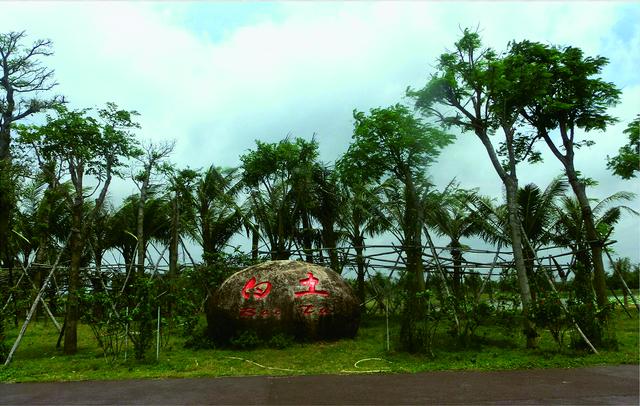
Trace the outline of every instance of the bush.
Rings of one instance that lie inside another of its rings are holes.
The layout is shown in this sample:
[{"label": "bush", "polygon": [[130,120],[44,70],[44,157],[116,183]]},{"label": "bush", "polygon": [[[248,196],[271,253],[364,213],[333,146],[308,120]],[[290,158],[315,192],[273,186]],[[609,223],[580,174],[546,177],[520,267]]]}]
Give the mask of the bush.
[{"label": "bush", "polygon": [[245,330],[230,339],[230,345],[234,348],[244,350],[253,349],[258,347],[263,343],[254,330]]},{"label": "bush", "polygon": [[283,349],[289,347],[293,344],[294,340],[292,336],[282,333],[278,333],[269,338],[267,342],[267,346],[271,348],[279,349]]},{"label": "bush", "polygon": [[564,342],[564,337],[567,330],[570,329],[572,324],[561,304],[559,296],[556,292],[543,292],[538,297],[537,302],[533,303],[531,307],[531,316],[536,325],[542,328],[548,329],[554,340],[560,348],[563,348]]}]

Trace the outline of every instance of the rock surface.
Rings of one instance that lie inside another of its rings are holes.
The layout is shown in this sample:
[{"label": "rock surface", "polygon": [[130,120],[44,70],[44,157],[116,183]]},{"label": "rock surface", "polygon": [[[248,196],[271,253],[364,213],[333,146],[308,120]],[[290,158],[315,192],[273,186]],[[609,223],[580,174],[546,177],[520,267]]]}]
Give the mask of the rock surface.
[{"label": "rock surface", "polygon": [[360,311],[358,302],[351,288],[337,273],[326,267],[298,261],[268,261],[240,271],[229,277],[210,298],[207,305],[208,332],[211,338],[223,342],[245,330],[254,330],[259,336],[266,338],[279,333],[289,334],[304,340],[329,339],[355,336],[359,325]]}]

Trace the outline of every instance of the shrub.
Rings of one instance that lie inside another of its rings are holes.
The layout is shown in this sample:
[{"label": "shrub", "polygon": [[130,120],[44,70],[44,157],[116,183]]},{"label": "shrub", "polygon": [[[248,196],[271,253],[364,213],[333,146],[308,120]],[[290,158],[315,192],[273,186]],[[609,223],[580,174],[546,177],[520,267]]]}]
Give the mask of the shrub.
[{"label": "shrub", "polygon": [[252,330],[245,330],[230,339],[230,345],[234,348],[243,350],[254,349],[262,344],[262,340],[258,336],[256,332]]}]

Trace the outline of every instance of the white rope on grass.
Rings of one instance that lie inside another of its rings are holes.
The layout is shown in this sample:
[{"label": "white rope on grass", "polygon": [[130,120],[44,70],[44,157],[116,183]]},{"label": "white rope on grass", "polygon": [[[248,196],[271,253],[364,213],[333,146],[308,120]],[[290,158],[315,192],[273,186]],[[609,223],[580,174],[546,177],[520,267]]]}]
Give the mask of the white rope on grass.
[{"label": "white rope on grass", "polygon": [[[341,373],[375,373],[388,372],[391,370],[388,368],[382,368],[384,369],[368,370],[341,370]],[[356,368],[360,368],[358,365],[359,363],[373,360],[384,361],[388,363],[392,363],[393,362],[380,358],[375,357],[377,358],[367,358],[359,360],[354,363],[354,367]]]},{"label": "white rope on grass", "polygon": [[250,360],[238,357],[227,356],[224,358],[239,360],[244,361],[262,368],[273,370],[278,370],[290,372],[299,372],[301,371],[290,369],[273,367],[265,366]]}]

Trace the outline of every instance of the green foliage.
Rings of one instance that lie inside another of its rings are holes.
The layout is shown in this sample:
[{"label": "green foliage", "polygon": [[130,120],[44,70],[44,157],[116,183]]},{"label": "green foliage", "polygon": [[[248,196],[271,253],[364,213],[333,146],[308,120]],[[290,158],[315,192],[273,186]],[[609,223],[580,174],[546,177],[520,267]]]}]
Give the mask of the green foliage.
[{"label": "green foliage", "polygon": [[133,286],[134,290],[134,302],[135,304],[129,312],[129,320],[131,332],[130,336],[134,347],[134,355],[136,360],[144,360],[147,350],[151,345],[153,341],[153,320],[156,313],[156,309],[154,297],[156,296],[156,292],[153,280],[138,278]]},{"label": "green foliage", "polygon": [[273,259],[288,259],[291,247],[296,237],[303,238],[303,248],[311,248],[309,224],[313,198],[312,178],[318,154],[318,143],[313,139],[309,141],[299,138],[292,141],[287,137],[279,142],[270,144],[256,141],[257,148],[240,157],[243,171],[242,180],[249,190],[252,213],[259,227],[269,244]]},{"label": "green foliage", "polygon": [[619,149],[618,154],[612,158],[607,157],[607,168],[611,170],[614,174],[624,179],[630,179],[636,177],[638,172],[640,171],[640,114],[635,119],[628,124],[627,128],[623,131],[628,137],[628,143]]},{"label": "green foliage", "polygon": [[[578,300],[569,300],[567,303],[568,310],[573,318],[585,335],[596,348],[610,348],[615,349],[618,344],[615,334],[615,330],[611,326],[610,316],[612,312],[610,306],[603,308],[599,308],[593,299],[589,302]],[[573,348],[580,349],[588,349],[588,346],[580,334],[574,330],[571,335],[571,344]]]},{"label": "green foliage", "polygon": [[195,198],[196,223],[199,229],[197,233],[197,240],[203,248],[203,259],[205,263],[215,262],[215,256],[224,249],[233,235],[238,232],[241,226],[248,223],[246,219],[247,209],[239,206],[237,202],[238,195],[243,185],[238,179],[237,169],[224,169],[211,166],[200,175],[196,183]]},{"label": "green foliage", "polygon": [[607,286],[613,289],[623,289],[624,287],[620,278],[621,275],[628,287],[636,290],[640,289],[640,264],[632,264],[630,258],[618,258],[611,264],[612,272],[607,275]]},{"label": "green foliage", "polygon": [[567,315],[560,302],[561,298],[556,292],[550,291],[544,291],[538,294],[537,301],[532,303],[530,310],[530,314],[537,326],[548,330],[560,349],[564,349],[564,339],[566,331],[573,327],[571,320]]},{"label": "green foliage", "polygon": [[268,348],[283,349],[290,347],[294,342],[294,338],[291,336],[283,333],[275,334],[268,339],[266,344]]},{"label": "green foliage", "polygon": [[235,336],[230,339],[230,344],[233,348],[243,350],[248,350],[256,348],[262,344],[263,342],[254,330],[245,330],[240,332]]},{"label": "green foliage", "polygon": [[406,182],[409,176],[416,179],[424,176],[424,168],[433,163],[442,149],[453,141],[454,137],[422,122],[411,113],[407,107],[397,104],[392,107],[371,109],[369,116],[362,112],[354,111],[355,126],[353,141],[348,150],[338,164],[342,173],[363,181],[374,180],[379,180],[384,176],[394,176],[399,178],[402,182]]},{"label": "green foliage", "polygon": [[120,303],[115,303],[112,297],[106,292],[84,292],[80,295],[81,321],[89,326],[100,348],[102,349],[104,357],[112,362],[121,356],[122,352],[125,348],[125,338],[127,331],[126,327],[130,320],[125,311],[124,301],[120,300]]}]

